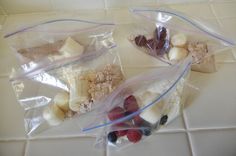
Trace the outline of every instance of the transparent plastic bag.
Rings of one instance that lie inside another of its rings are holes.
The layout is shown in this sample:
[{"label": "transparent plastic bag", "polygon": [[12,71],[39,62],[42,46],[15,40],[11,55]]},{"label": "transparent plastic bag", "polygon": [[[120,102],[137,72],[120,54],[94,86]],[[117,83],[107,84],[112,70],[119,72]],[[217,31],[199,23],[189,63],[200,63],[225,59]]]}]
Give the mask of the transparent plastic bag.
[{"label": "transparent plastic bag", "polygon": [[[121,85],[107,98],[102,101],[103,105],[99,108],[86,114],[86,119],[82,120],[78,120],[78,122],[83,129],[83,131],[88,133],[96,131],[98,134],[96,145],[98,147],[108,144],[110,147],[118,150],[122,148],[137,142],[149,135],[161,127],[161,126],[169,123],[179,115],[182,109],[183,104],[188,93],[185,90],[185,84],[189,74],[192,58],[190,56],[179,63],[169,67],[163,67],[152,70],[127,80]],[[132,138],[132,135],[138,135],[137,138]]]},{"label": "transparent plastic bag", "polygon": [[171,65],[176,63],[191,54],[193,58],[193,70],[201,72],[212,72],[216,71],[214,58],[210,57],[211,56],[226,49],[236,45],[236,42],[227,38],[227,36],[222,32],[217,31],[212,29],[207,23],[171,9],[163,8],[154,9],[146,8],[135,8],[130,11],[137,17],[137,21],[133,32],[129,39],[134,45],[142,51],[166,63]]},{"label": "transparent plastic bag", "polygon": [[[11,77],[12,86],[15,91],[18,101],[25,111],[25,115],[24,117],[26,133],[31,136],[39,133],[51,127],[56,126],[73,117],[78,116],[79,119],[84,114],[96,108],[97,103],[107,96],[121,84],[124,79],[121,63],[119,57],[114,48],[107,49],[105,47],[97,51],[93,51],[77,56],[55,61],[50,66],[46,65],[44,67],[38,68],[29,72],[17,73]],[[80,131],[79,126],[77,131]]]},{"label": "transparent plastic bag", "polygon": [[110,48],[115,46],[112,38],[112,34],[114,27],[114,23],[106,23],[76,19],[64,18],[66,19],[53,19],[46,21],[40,22],[29,26],[25,26],[20,29],[6,33],[5,38],[18,60],[20,67],[25,71],[29,71],[46,64],[50,64],[56,60],[62,60],[69,57],[73,57],[77,55],[81,55],[87,51],[97,51],[103,47]]}]

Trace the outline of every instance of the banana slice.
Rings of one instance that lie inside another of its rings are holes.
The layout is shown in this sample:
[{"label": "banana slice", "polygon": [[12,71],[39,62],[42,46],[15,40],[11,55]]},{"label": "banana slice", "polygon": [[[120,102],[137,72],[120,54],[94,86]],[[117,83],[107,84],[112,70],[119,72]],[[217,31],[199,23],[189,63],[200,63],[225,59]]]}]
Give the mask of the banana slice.
[{"label": "banana slice", "polygon": [[186,57],[187,57],[188,53],[188,51],[187,50],[183,48],[173,47],[173,49],[172,47],[168,53],[168,56],[169,60],[174,61],[178,61]]},{"label": "banana slice", "polygon": [[186,35],[185,35],[181,33],[177,34],[175,34],[175,35],[171,37],[171,44],[176,47],[185,47],[187,42],[187,38]]},{"label": "banana slice", "polygon": [[62,93],[58,93],[54,98],[54,102],[59,108],[65,112],[65,113],[69,111],[69,94],[66,92],[60,92]]},{"label": "banana slice", "polygon": [[75,55],[81,55],[84,51],[84,47],[77,42],[75,41],[70,37],[68,37],[65,42],[65,43],[61,48],[59,51],[61,54],[67,57],[69,57]]},{"label": "banana slice", "polygon": [[[139,116],[148,122],[152,124],[155,124],[160,118],[162,114],[163,102],[159,102],[148,108],[143,111]],[[138,103],[138,104],[140,107],[141,108],[149,104],[157,98],[160,94],[155,92],[148,91],[144,91],[146,92],[140,94],[137,96],[136,96]]]},{"label": "banana slice", "polygon": [[[165,102],[161,101],[160,102],[153,105],[148,108],[141,113],[140,116],[142,118],[148,122],[152,124],[154,124],[160,119],[162,114],[162,110],[164,103]],[[142,104],[145,105],[146,105],[153,101],[154,99],[158,97],[159,94],[155,93],[147,92],[143,94],[144,101],[142,102],[146,102]]]},{"label": "banana slice", "polygon": [[88,84],[88,80],[84,79],[80,79],[77,77],[75,77],[72,84],[70,84],[71,88],[70,89],[70,93],[69,108],[74,111],[78,112],[80,109],[81,103],[83,103],[89,101]]},{"label": "banana slice", "polygon": [[43,118],[47,121],[49,125],[54,126],[58,125],[63,122],[64,118],[65,118],[65,114],[64,113],[58,106],[54,104],[55,105],[52,105],[48,107],[45,108],[43,112]]}]

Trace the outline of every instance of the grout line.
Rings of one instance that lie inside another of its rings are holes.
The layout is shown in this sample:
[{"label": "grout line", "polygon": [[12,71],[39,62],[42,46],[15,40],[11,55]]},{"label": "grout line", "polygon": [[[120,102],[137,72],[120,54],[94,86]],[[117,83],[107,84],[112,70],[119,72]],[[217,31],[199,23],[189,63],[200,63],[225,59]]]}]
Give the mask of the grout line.
[{"label": "grout line", "polygon": [[104,8],[107,12],[108,8],[108,5],[107,0],[103,0],[104,2]]},{"label": "grout line", "polygon": [[109,146],[107,142],[107,137],[106,139],[106,143],[104,149],[105,147],[105,151],[103,152],[105,152],[105,156],[109,156],[108,152],[109,154],[108,150],[109,152]]},{"label": "grout line", "polygon": [[226,127],[212,128],[195,128],[188,130],[188,132],[192,132],[205,131],[213,131],[228,130],[236,130],[236,126],[232,126],[230,127]]},{"label": "grout line", "polygon": [[64,139],[79,138],[94,138],[97,136],[95,135],[82,135],[78,136],[51,136],[37,137],[32,137],[27,140],[49,140]]},{"label": "grout line", "polygon": [[9,74],[5,73],[6,74],[0,74],[0,78],[9,78]]},{"label": "grout line", "polygon": [[[52,140],[63,139],[80,138],[96,138],[96,135],[91,135],[89,136],[85,135],[83,136],[55,136],[51,137],[49,136],[34,138],[16,138],[0,139],[0,142],[8,142],[17,141],[15,142],[22,141],[26,141],[43,140]],[[198,132],[205,131],[213,131],[230,130],[236,130],[236,126],[230,126],[232,127],[227,127],[211,128],[194,128],[190,129],[176,130],[158,131],[154,133],[153,134],[153,135],[164,134],[182,133],[184,133]],[[185,123],[186,122],[184,118],[184,125]]]},{"label": "grout line", "polygon": [[24,138],[13,138],[1,139],[0,137],[0,142],[10,142],[14,141],[17,142],[22,141],[26,141],[28,139]]},{"label": "grout line", "polygon": [[4,10],[4,6],[3,8],[1,3],[0,1],[0,7],[2,11],[3,15],[7,16],[8,15],[5,9]]},{"label": "grout line", "polygon": [[186,133],[187,135],[188,140],[187,138],[188,142],[188,143],[191,153],[192,156],[195,156],[195,153],[193,147],[194,149],[191,137],[189,132]]},{"label": "grout line", "polygon": [[236,60],[236,50],[232,48],[231,47],[231,51],[233,55],[235,60]]},{"label": "grout line", "polygon": [[166,134],[179,133],[184,133],[188,131],[185,130],[169,130],[165,131],[158,131],[152,134],[155,135],[162,134]]},{"label": "grout line", "polygon": [[24,151],[23,156],[27,156],[28,155],[27,152],[28,152],[29,140],[27,139],[25,143],[24,149],[23,153]]},{"label": "grout line", "polygon": [[213,14],[217,22],[220,26],[221,28],[223,26],[218,17],[217,18],[217,14],[214,8],[213,4],[209,3],[208,5],[210,6],[211,11]]},{"label": "grout line", "polygon": [[51,11],[55,11],[55,7],[53,1],[54,0],[49,0],[51,7]]},{"label": "grout line", "polygon": [[187,138],[190,151],[192,156],[196,155],[194,153],[193,147],[194,149],[193,145],[189,131],[188,132],[189,127],[187,121],[187,117],[184,110],[183,109],[182,116],[183,120],[185,129],[186,129]]}]

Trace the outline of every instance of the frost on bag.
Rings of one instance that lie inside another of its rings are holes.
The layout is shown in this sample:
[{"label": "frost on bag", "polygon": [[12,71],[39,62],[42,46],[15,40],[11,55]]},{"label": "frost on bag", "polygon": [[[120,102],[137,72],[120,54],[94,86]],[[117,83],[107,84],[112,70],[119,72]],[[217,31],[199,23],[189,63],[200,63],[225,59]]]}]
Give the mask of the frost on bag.
[{"label": "frost on bag", "polygon": [[168,9],[149,9],[140,8],[136,9],[131,9],[131,11],[138,19],[132,35],[129,38],[132,43],[141,50],[150,55],[157,58],[162,61],[168,64],[174,64],[179,61],[185,58],[189,55],[192,55],[193,59],[193,63],[192,70],[203,72],[212,72],[216,71],[216,67],[215,63],[214,54],[221,51],[225,49],[236,45],[235,41],[228,39],[223,33],[215,31],[204,23],[199,20],[196,20],[185,15],[181,13]]},{"label": "frost on bag", "polygon": [[20,104],[25,110],[25,127],[28,135],[33,135],[53,126],[59,125],[64,121],[76,116],[79,118],[83,114],[95,109],[98,102],[107,96],[120,85],[124,79],[119,57],[113,47],[112,49],[102,48],[101,50],[86,53],[76,57],[72,57],[62,60],[54,61],[53,64],[28,72],[18,73],[11,78],[12,84],[18,100]]},{"label": "frost on bag", "polygon": [[121,85],[103,102],[104,104],[101,109],[98,109],[86,115],[87,119],[83,126],[83,131],[87,132],[91,132],[98,129],[99,134],[97,138],[96,146],[101,146],[102,147],[107,144],[112,148],[120,150],[119,149],[138,142],[152,134],[152,132],[167,124],[177,117],[180,113],[186,96],[185,91],[185,83],[187,79],[191,64],[191,57],[189,57],[180,63],[170,67],[164,67],[153,70],[146,73],[130,79],[126,81]]},{"label": "frost on bag", "polygon": [[47,21],[28,26],[5,34],[5,38],[13,51],[19,62],[19,64],[24,71],[29,71],[40,66],[45,64],[49,64],[57,60],[62,60],[69,57],[73,57],[77,55],[80,55],[87,51],[95,51],[104,47],[113,47],[114,43],[112,39],[112,32],[114,27],[114,23],[105,23],[75,19],[55,19]]}]

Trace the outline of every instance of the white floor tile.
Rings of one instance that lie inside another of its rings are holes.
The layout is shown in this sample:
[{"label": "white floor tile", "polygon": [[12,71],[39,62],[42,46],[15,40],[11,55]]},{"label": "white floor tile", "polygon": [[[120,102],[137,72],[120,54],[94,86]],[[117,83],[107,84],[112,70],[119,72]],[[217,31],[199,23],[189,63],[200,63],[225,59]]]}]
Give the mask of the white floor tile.
[{"label": "white floor tile", "polygon": [[125,9],[108,9],[107,12],[107,16],[109,19],[113,19],[115,23],[120,24],[124,24],[131,23],[133,21],[133,17],[132,15],[127,8],[123,8]]},{"label": "white floor tile", "polygon": [[[202,3],[183,3],[172,5],[170,5],[170,8],[172,8],[176,10],[187,14],[188,15],[189,15],[200,18],[204,19],[215,18],[215,17],[212,11],[211,10],[210,5],[207,4],[209,3],[204,2]],[[199,8],[201,8],[201,11],[199,11]]]},{"label": "white floor tile", "polygon": [[217,63],[225,63],[236,62],[236,57],[234,57],[234,53],[232,49],[229,49],[223,52],[218,53],[215,55],[215,59]]},{"label": "white floor tile", "polygon": [[81,130],[81,128],[77,120],[73,118],[72,119],[65,121],[61,125],[54,127],[48,128],[50,129],[45,129],[45,130],[39,133],[34,135],[33,138],[49,138],[64,137],[68,137],[85,136],[96,136],[96,132],[94,131],[89,132],[91,133],[83,133]]},{"label": "white floor tile", "polygon": [[193,146],[193,150],[195,154],[195,156],[224,156],[222,155],[229,156],[235,156],[236,154],[235,146],[236,144],[236,129],[232,130],[228,130],[206,131],[192,132],[191,135]]},{"label": "white floor tile", "polygon": [[67,1],[61,0],[52,0],[52,4],[54,9],[59,10],[68,10],[73,11],[71,10],[87,9],[91,9],[89,10],[96,9],[104,9],[104,1],[102,0],[91,0],[87,1],[79,0],[80,1],[76,0],[71,0]]},{"label": "white floor tile", "polygon": [[169,123],[169,124],[164,127],[162,127],[159,131],[159,132],[163,132],[174,131],[185,130],[184,122],[182,117],[181,115],[175,119]]},{"label": "white floor tile", "polygon": [[220,18],[236,17],[236,12],[235,8],[236,6],[236,2],[234,1],[235,2],[231,1],[233,2],[217,3],[213,3],[212,5],[217,17]]},{"label": "white floor tile", "polygon": [[51,8],[50,0],[43,0],[39,1],[35,0],[28,1],[22,0],[14,1],[2,0],[1,3],[1,4],[4,8],[8,14],[21,13],[25,13],[38,12],[49,11]]},{"label": "white floor tile", "polygon": [[236,89],[236,83],[235,79],[236,75],[236,63],[232,63],[230,64],[220,64],[218,72],[210,74],[203,74],[195,72],[192,72],[191,77],[191,83],[200,89],[195,92],[194,91],[187,101],[188,105],[189,105],[185,111],[189,128],[203,128],[232,127],[236,127],[236,116],[235,112],[236,108],[235,102],[236,103],[235,95]]},{"label": "white floor tile", "polygon": [[51,139],[45,140],[38,140],[30,141],[29,144],[26,156],[63,156],[67,155],[72,156],[84,155],[89,156],[103,156],[105,153],[104,149],[95,149],[93,146],[95,139],[93,138],[72,138],[70,139],[55,139],[49,140]]},{"label": "white floor tile", "polygon": [[148,138],[142,142],[132,145],[120,151],[113,151],[109,150],[108,152],[108,156],[121,156],[119,155],[126,156],[142,156],[146,155],[151,156],[178,156],[187,156],[191,155],[191,153],[188,144],[187,137],[185,133],[177,133],[175,134],[158,134],[154,136],[152,136]]},{"label": "white floor tile", "polygon": [[2,88],[2,90],[0,92],[1,101],[0,104],[1,107],[0,112],[0,126],[1,124],[0,133],[0,139],[13,138],[20,138],[25,137],[24,125],[24,121],[23,119],[24,115],[23,110],[17,102],[15,96],[14,92],[8,79],[9,78],[0,78],[0,88]]},{"label": "white floor tile", "polygon": [[24,156],[25,141],[7,141],[1,142],[0,140],[0,155],[3,156]]},{"label": "white floor tile", "polygon": [[118,1],[116,0],[108,0],[107,3],[107,8],[111,10],[114,9],[118,9],[116,8],[121,9],[121,8],[124,9],[128,9],[130,7],[139,7],[139,6],[141,7],[150,6],[154,7],[158,5],[157,1],[155,0],[131,0],[127,1],[123,0]]},{"label": "white floor tile", "polygon": [[0,75],[9,75],[11,71],[11,69],[17,65],[17,62],[14,56],[6,42],[3,37],[3,33],[0,33],[0,50],[1,48],[0,53]]},{"label": "white floor tile", "polygon": [[221,25],[222,30],[225,32],[225,37],[230,39],[234,41],[235,43],[236,41],[236,33],[235,29],[236,21],[236,17],[232,18],[219,19],[219,21]]}]

